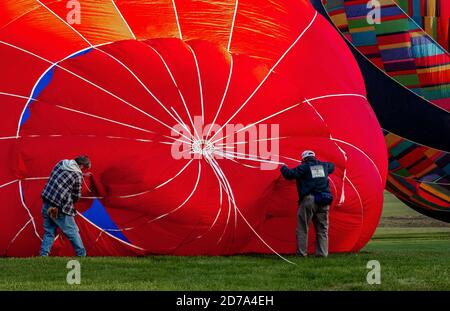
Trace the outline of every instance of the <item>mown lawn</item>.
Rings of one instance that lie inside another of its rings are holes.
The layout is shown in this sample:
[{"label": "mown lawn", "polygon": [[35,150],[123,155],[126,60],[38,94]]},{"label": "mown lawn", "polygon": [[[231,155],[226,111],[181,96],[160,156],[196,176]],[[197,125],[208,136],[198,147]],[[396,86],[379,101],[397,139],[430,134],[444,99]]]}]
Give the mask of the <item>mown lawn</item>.
[{"label": "mown lawn", "polygon": [[[258,255],[219,257],[186,257],[156,256],[141,258],[86,258],[81,261],[81,285],[68,285],[66,279],[68,258],[0,258],[0,290],[450,290],[450,226],[438,222],[425,225],[421,216],[387,197],[387,205],[379,228],[369,244],[359,254],[335,254],[326,259],[321,259],[312,257],[304,259],[289,257],[296,265],[287,264],[276,256],[268,255]],[[369,260],[379,260],[381,267],[381,285],[367,285],[366,277],[369,270],[366,266]],[[398,227],[385,227],[382,222],[393,217],[411,218],[403,227],[400,220]]]}]

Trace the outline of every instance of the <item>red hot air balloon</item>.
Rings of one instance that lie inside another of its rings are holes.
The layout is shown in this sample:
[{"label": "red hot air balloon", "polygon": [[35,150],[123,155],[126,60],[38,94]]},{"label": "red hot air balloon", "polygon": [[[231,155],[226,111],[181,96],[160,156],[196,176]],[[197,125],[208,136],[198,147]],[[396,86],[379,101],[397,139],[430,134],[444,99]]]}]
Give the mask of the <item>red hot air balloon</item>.
[{"label": "red hot air balloon", "polygon": [[[330,210],[330,252],[358,251],[367,243],[376,228],[381,212],[386,173],[385,147],[380,126],[365,97],[364,83],[351,53],[337,33],[306,1],[261,2],[256,0],[236,1],[80,1],[80,24],[67,19],[68,9],[63,1],[8,1],[0,3],[0,62],[3,73],[0,77],[0,98],[4,112],[0,130],[1,138],[0,195],[3,201],[0,225],[0,252],[7,256],[29,256],[38,254],[42,230],[40,193],[52,168],[60,160],[87,153],[92,161],[93,182],[86,177],[77,222],[89,255],[142,255],[146,254],[217,255],[252,252],[286,254],[295,252],[296,193],[294,183],[283,181],[278,170],[279,164],[296,165],[303,149],[313,149],[320,159],[336,163],[336,171],[330,178],[335,201]],[[64,236],[58,236],[52,254],[66,255],[72,252]],[[314,250],[312,229],[310,251]]]}]

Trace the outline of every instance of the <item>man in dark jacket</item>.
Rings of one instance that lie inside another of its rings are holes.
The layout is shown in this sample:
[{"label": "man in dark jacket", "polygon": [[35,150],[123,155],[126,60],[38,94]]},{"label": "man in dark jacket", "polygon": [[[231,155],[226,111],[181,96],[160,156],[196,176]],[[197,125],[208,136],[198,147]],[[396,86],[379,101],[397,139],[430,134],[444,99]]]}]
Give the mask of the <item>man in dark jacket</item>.
[{"label": "man in dark jacket", "polygon": [[83,174],[91,167],[91,163],[88,157],[84,156],[80,156],[72,160],[63,160],[57,163],[52,172],[42,192],[43,206],[42,213],[44,220],[44,235],[42,243],[40,256],[48,256],[54,241],[57,228],[60,228],[69,240],[74,248],[77,256],[86,256],[86,251],[83,245],[74,217],[77,213],[74,207],[74,203],[81,197]]},{"label": "man in dark jacket", "polygon": [[302,153],[302,164],[290,170],[285,164],[281,168],[281,172],[284,178],[288,180],[295,179],[299,198],[299,208],[297,213],[298,219],[296,232],[297,242],[297,256],[307,257],[308,230],[310,221],[312,220],[316,231],[316,256],[325,257],[328,255],[328,214],[331,198],[332,200],[328,179],[328,175],[334,171],[334,164],[317,160],[313,151],[307,150]]}]

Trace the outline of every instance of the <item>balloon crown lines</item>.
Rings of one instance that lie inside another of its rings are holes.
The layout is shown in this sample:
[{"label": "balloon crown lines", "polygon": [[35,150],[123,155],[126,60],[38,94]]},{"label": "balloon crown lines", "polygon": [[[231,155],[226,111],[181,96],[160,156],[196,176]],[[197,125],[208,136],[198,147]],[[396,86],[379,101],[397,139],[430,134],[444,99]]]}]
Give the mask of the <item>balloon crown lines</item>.
[{"label": "balloon crown lines", "polygon": [[254,167],[264,170],[275,170],[283,162],[279,162],[279,140],[283,138],[279,136],[279,124],[251,124],[245,125],[240,123],[236,124],[228,123],[221,125],[214,123],[204,124],[202,116],[194,116],[189,126],[181,120],[171,128],[171,136],[173,140],[171,143],[171,155],[175,160],[184,159],[204,159],[208,161],[213,161],[213,159],[246,160],[251,161]]}]

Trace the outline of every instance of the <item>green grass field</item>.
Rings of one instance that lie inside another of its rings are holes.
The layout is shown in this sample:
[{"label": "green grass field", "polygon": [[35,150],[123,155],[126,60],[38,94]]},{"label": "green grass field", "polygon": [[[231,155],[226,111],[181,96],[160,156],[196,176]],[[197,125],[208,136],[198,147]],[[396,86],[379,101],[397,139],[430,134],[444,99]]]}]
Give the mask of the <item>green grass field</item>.
[{"label": "green grass field", "polygon": [[[184,257],[156,256],[141,258],[86,258],[81,261],[81,285],[70,285],[66,283],[67,264],[68,258],[0,258],[0,290],[450,290],[450,225],[427,218],[406,207],[391,195],[386,193],[385,209],[378,229],[369,244],[359,254],[337,254],[325,259],[311,257],[304,259],[289,257],[297,265],[290,265],[275,256],[262,256],[258,255],[219,257]],[[369,260],[379,260],[381,267],[381,285],[367,285],[366,276],[369,270],[366,266]]]}]

